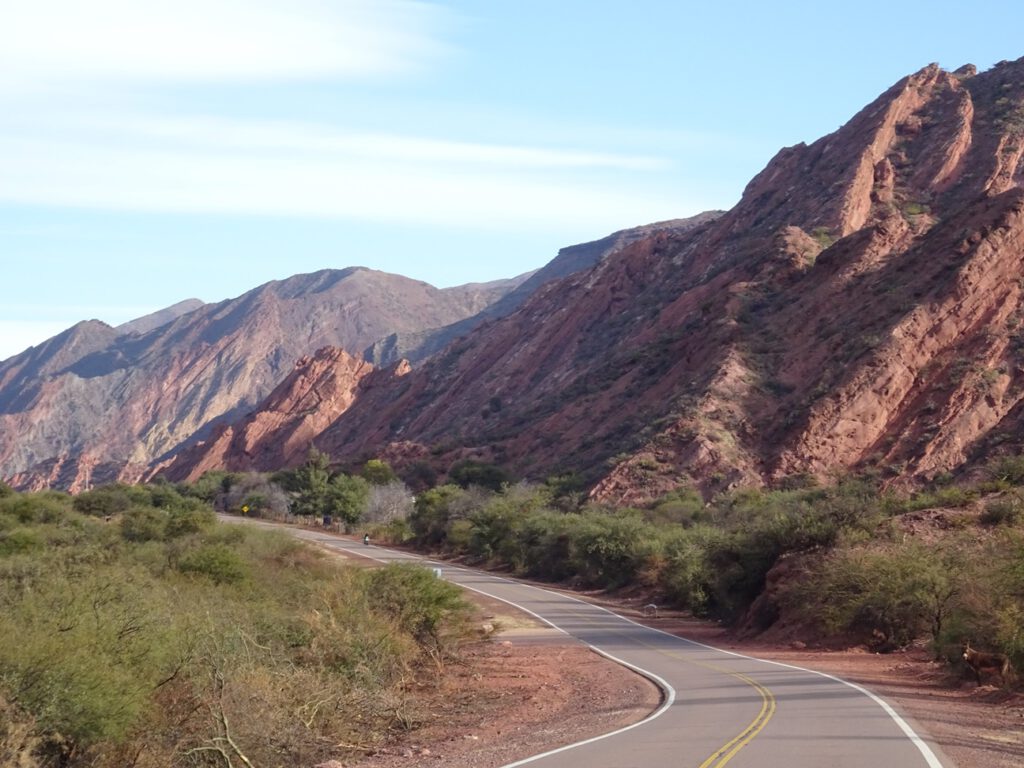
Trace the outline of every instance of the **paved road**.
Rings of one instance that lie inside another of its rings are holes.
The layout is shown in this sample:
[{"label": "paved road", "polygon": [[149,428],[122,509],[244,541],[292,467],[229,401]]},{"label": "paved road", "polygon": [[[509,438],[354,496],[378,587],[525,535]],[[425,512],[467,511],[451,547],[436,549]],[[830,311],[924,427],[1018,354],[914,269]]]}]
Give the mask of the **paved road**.
[{"label": "paved road", "polygon": [[[886,703],[863,688],[827,675],[719,650],[634,623],[607,610],[561,594],[475,570],[425,560],[428,565],[441,568],[442,577],[461,586],[518,606],[593,648],[647,675],[666,692],[662,706],[646,721],[611,734],[506,766],[530,765],[539,768],[709,768],[865,768],[951,768],[954,764]],[[328,547],[385,562],[423,560],[417,556],[305,530],[291,529],[296,535]]]}]

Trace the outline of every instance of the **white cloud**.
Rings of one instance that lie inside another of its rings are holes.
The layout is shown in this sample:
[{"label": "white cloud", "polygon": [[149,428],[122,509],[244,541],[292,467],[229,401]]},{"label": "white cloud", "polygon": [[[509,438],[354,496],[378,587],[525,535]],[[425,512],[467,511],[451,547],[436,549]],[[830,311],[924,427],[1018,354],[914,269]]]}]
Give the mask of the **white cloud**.
[{"label": "white cloud", "polygon": [[[147,111],[166,97],[129,87],[163,83],[274,81],[340,78],[415,71],[446,50],[440,40],[456,18],[440,5],[412,0],[0,0],[0,203],[77,207],[117,211],[308,216],[504,230],[602,231],[699,209],[696,201],[669,199],[650,190],[666,164],[660,157],[547,146],[543,140],[502,144],[353,131],[338,126],[222,117],[169,116],[181,103],[162,107],[163,114]],[[83,114],[77,85],[104,111]]]},{"label": "white cloud", "polygon": [[537,147],[453,142],[394,135],[349,133],[324,126],[215,119],[158,119],[128,115],[79,119],[64,114],[57,130],[45,119],[35,131],[30,124],[0,120],[0,202],[126,210],[329,217],[507,230],[526,226],[551,230],[583,225],[599,231],[685,212],[693,206],[635,189],[664,164],[651,157]]},{"label": "white cloud", "polygon": [[157,81],[185,82],[307,79],[401,72],[417,68],[445,51],[438,37],[450,14],[437,6],[412,0],[89,0],[0,0],[0,88],[30,91],[57,82],[98,81],[110,82]]}]

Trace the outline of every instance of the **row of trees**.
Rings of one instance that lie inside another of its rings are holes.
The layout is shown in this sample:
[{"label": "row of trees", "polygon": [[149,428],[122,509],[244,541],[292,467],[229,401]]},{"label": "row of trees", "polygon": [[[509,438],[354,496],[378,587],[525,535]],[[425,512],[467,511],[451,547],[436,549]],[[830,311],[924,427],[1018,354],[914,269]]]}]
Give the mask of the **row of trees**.
[{"label": "row of trees", "polygon": [[[210,473],[182,492],[213,501],[222,509],[272,516],[332,516],[351,526],[359,524],[378,540],[405,542],[513,570],[532,577],[607,588],[638,584],[654,592],[659,600],[705,615],[765,628],[782,613],[807,625],[809,633],[868,639],[881,634],[887,647],[897,647],[925,635],[940,649],[966,636],[1008,652],[1024,665],[1024,638],[1016,629],[1024,610],[1024,567],[1014,554],[1021,551],[1020,527],[1024,516],[1024,458],[1002,458],[990,465],[987,479],[972,486],[942,485],[907,496],[883,491],[871,479],[846,477],[824,488],[808,477],[791,478],[781,490],[738,489],[707,502],[693,490],[681,489],[639,510],[585,504],[574,476],[551,477],[544,485],[513,484],[495,467],[466,461],[448,471],[449,483],[420,491],[416,497],[384,462],[370,461],[357,476],[331,472],[325,457],[313,452],[302,467],[269,475]],[[930,508],[977,506],[984,502],[983,514],[962,517],[963,535],[925,544],[899,530],[900,513]],[[770,572],[783,566],[798,577],[783,579],[765,594]]]},{"label": "row of trees", "polygon": [[[882,491],[868,479],[846,478],[829,487],[796,487],[789,490],[740,489],[706,502],[692,490],[679,490],[642,509],[609,508],[591,504],[568,506],[555,481],[541,486],[507,485],[500,491],[443,485],[419,494],[406,525],[387,528],[419,546],[506,568],[531,577],[607,588],[641,584],[664,601],[702,615],[746,623],[753,629],[765,629],[782,615],[802,625],[810,637],[876,642],[881,649],[901,647],[919,638],[928,638],[937,653],[955,657],[962,637],[1009,654],[1024,668],[1024,488],[1024,460],[1001,459],[990,467],[989,479],[974,486],[946,486],[906,496]],[[903,527],[902,513],[928,508],[976,508],[982,512],[950,512],[938,534],[916,535]],[[769,577],[778,581],[767,591]]]}]

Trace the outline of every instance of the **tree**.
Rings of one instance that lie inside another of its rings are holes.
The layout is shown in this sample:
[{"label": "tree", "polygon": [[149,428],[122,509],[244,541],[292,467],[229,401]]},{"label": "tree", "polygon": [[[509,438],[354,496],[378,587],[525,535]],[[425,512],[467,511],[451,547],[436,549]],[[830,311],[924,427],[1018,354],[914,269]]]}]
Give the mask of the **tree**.
[{"label": "tree", "polygon": [[463,488],[469,488],[471,484],[499,492],[509,480],[508,475],[496,465],[472,460],[466,460],[456,463],[449,471],[450,480]]},{"label": "tree", "polygon": [[383,486],[396,480],[397,476],[394,471],[388,463],[382,460],[376,459],[371,459],[365,464],[361,473],[362,477],[372,485]]},{"label": "tree", "polygon": [[369,522],[386,524],[394,520],[407,519],[413,508],[414,498],[409,488],[401,480],[395,480],[383,485],[372,485],[369,489],[369,494],[366,505],[364,519]]},{"label": "tree", "polygon": [[339,474],[329,480],[325,494],[325,513],[334,515],[340,518],[348,525],[353,525],[361,519],[367,502],[370,486],[362,477]]},{"label": "tree", "polygon": [[328,488],[330,477],[328,457],[323,453],[311,447],[305,463],[295,473],[295,485],[298,495],[293,504],[293,512],[297,515],[319,516],[328,513]]}]

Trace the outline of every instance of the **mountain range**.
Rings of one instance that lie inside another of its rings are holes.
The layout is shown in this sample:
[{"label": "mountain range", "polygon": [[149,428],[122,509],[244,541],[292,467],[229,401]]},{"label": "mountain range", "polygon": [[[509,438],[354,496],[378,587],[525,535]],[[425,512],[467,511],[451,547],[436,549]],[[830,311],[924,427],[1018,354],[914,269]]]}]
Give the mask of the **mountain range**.
[{"label": "mountain range", "polygon": [[507,282],[442,291],[365,269],[318,273],[269,284],[233,301],[195,308],[155,328],[125,332],[90,320],[0,365],[0,472],[21,486],[79,487],[98,478],[189,477],[214,466],[267,468],[300,460],[311,442],[343,465],[382,455],[399,466],[422,461],[441,471],[464,457],[496,463],[524,478],[574,471],[597,499],[637,502],[687,483],[709,493],[738,485],[781,483],[793,476],[869,470],[906,483],[968,469],[995,452],[1019,450],[1024,409],[1024,62],[1022,58],[979,73],[969,65],[950,73],[933,64],[898,82],[835,132],[810,144],[785,148],[751,181],[733,209],[634,230],[563,251],[545,270]]}]

